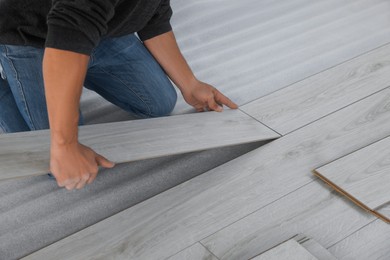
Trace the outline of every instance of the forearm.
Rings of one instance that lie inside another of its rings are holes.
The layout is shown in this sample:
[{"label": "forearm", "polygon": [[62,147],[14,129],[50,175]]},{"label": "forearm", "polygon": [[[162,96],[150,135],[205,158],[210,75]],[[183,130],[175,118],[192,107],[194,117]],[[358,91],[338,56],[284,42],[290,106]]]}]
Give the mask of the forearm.
[{"label": "forearm", "polygon": [[51,138],[52,144],[66,144],[77,143],[79,114],[79,104],[82,88],[86,73],[89,57],[85,55],[72,52],[49,48],[46,48],[43,61],[43,73],[47,106],[51,132]]},{"label": "forearm", "polygon": [[180,51],[178,46],[174,35],[172,31],[163,34],[145,41],[144,43],[147,48],[154,57],[163,68],[166,73],[181,91],[182,92],[189,88],[196,82],[196,78],[190,68]]}]

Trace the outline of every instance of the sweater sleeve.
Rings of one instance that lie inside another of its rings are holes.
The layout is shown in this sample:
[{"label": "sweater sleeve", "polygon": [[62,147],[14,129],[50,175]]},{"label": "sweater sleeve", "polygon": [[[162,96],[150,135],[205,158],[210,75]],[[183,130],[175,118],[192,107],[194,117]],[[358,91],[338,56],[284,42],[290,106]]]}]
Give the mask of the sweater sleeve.
[{"label": "sweater sleeve", "polygon": [[154,37],[172,30],[171,23],[170,25],[170,21],[172,14],[172,9],[170,5],[170,0],[162,0],[154,15],[153,16],[149,21],[145,27],[139,31],[137,33],[141,40],[144,41]]},{"label": "sweater sleeve", "polygon": [[72,51],[84,54],[90,55],[93,49],[98,43],[100,39],[107,31],[107,22],[114,16],[115,10],[115,6],[119,0],[106,0],[102,1],[90,0],[53,0],[52,7],[47,17],[48,31],[45,46],[48,47]]}]

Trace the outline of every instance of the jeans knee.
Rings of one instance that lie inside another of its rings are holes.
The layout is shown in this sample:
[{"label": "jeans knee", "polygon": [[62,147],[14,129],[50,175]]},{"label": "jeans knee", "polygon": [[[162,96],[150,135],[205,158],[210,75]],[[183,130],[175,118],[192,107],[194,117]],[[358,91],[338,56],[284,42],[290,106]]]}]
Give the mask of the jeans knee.
[{"label": "jeans knee", "polygon": [[166,90],[160,97],[159,99],[155,101],[155,106],[153,106],[151,113],[152,117],[160,117],[170,115],[173,110],[176,104],[177,100],[177,95],[176,91],[172,85],[170,84],[171,86],[168,88]]}]

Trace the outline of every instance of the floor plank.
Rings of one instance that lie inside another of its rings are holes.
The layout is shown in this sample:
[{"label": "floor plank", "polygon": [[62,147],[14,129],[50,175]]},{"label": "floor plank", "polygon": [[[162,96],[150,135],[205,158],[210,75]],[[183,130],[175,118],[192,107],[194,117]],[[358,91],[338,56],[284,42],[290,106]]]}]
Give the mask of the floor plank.
[{"label": "floor plank", "polygon": [[[390,44],[388,44],[354,59],[309,78],[243,106],[241,109],[278,132],[282,134],[286,134],[321,117],[338,110],[369,95],[386,87],[390,86]],[[371,87],[366,87],[368,83]]]},{"label": "floor plank", "polygon": [[[280,136],[275,132],[238,110],[227,110],[222,113],[212,112],[132,121],[82,126],[79,131],[80,142],[93,148],[97,152],[107,157],[117,163],[127,162],[208,149],[236,144],[274,139]],[[26,133],[5,134],[0,136],[0,179],[4,179],[36,175],[48,173],[49,158],[50,136],[49,130],[43,130]]]},{"label": "floor plank", "polygon": [[[390,225],[389,225],[378,219],[341,241],[334,245],[329,248],[329,251],[336,256],[339,260],[355,260],[359,259],[366,260],[364,259],[379,260],[386,260],[390,259]],[[366,250],[367,247],[371,248],[371,250]]]},{"label": "floor plank", "polygon": [[[128,256],[138,259],[152,259],[168,257],[261,208],[273,202],[304,185],[314,181],[311,171],[321,165],[390,135],[390,88],[383,91],[301,129],[265,145],[253,151],[145,201],[30,255],[27,259],[42,259],[49,255],[59,257],[72,254],[72,259],[83,259],[93,256],[97,258]],[[361,221],[372,216],[359,212],[355,218],[342,221],[343,228],[337,229],[354,231],[362,225]],[[318,187],[315,196],[319,193],[329,195],[325,188]],[[340,223],[336,221],[329,225],[335,230]],[[348,212],[355,210],[354,206],[343,209]],[[316,203],[313,207],[323,207],[323,205]],[[315,239],[324,245],[321,240]]]},{"label": "floor plank", "polygon": [[293,192],[279,200],[222,229],[201,241],[211,252],[219,258],[224,260],[247,259],[265,251],[284,240],[288,239],[298,233],[304,233],[312,238],[325,248],[330,246],[348,236],[363,226],[371,222],[375,217],[361,210],[356,206],[344,197],[340,196],[322,182],[317,180]]},{"label": "floor plank", "polygon": [[[257,0],[225,0],[221,6],[221,0],[196,1],[172,0],[173,13],[172,25],[182,51],[198,78],[212,84],[240,105],[242,105],[315,74],[390,42],[390,21],[388,17],[390,2],[386,0],[331,0],[321,1],[299,0],[283,1]],[[191,110],[179,93],[179,99],[174,113],[181,113]]]},{"label": "floor plank", "polygon": [[[355,202],[370,211],[374,211],[383,205],[390,202],[390,153],[389,149],[390,145],[390,136],[339,159],[323,166],[315,170],[315,174],[319,176],[329,184],[334,187]],[[390,215],[388,216],[383,216],[390,223]]]},{"label": "floor plank", "polygon": [[199,243],[197,243],[173,256],[168,258],[167,260],[219,260],[215,256],[208,251],[204,246]]},{"label": "floor plank", "polygon": [[317,258],[310,253],[295,240],[291,239],[265,252],[260,255],[253,258],[251,259],[254,260],[278,260],[282,259],[299,260],[317,260]]},{"label": "floor plank", "polygon": [[338,260],[331,253],[316,241],[313,239],[302,234],[301,234],[294,238],[308,251],[319,260]]}]

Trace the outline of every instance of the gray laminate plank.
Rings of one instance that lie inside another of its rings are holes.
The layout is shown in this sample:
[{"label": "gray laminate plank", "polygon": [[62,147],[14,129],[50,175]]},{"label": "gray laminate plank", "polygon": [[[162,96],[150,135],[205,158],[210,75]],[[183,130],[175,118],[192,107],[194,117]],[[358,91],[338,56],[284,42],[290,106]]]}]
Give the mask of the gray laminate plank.
[{"label": "gray laminate plank", "polygon": [[291,239],[261,254],[251,259],[254,260],[279,260],[283,259],[296,260],[319,260],[309,252],[303,247],[295,240]]},{"label": "gray laminate plank", "polygon": [[390,202],[388,203],[387,203],[376,209],[375,212],[379,213],[382,216],[386,216],[386,220],[385,221],[389,223],[390,223]]},{"label": "gray laminate plank", "polygon": [[301,234],[294,238],[296,240],[308,251],[319,260],[337,260],[335,256],[334,256],[326,249],[316,241],[313,239]]},{"label": "gray laminate plank", "polygon": [[[369,209],[373,211],[386,203],[390,202],[390,153],[389,149],[390,145],[390,136],[361,149],[355,152],[323,166],[315,170],[316,174],[327,180],[327,182],[341,190],[345,194],[354,201],[362,204]],[[390,215],[386,217],[390,220]]]},{"label": "gray laminate plank", "polygon": [[[30,255],[27,259],[40,259],[53,255],[57,257],[67,256],[70,250],[73,259],[85,259],[93,256],[99,260],[109,256],[116,257],[126,256],[138,259],[152,259],[168,257],[261,208],[313,181],[312,169],[390,135],[390,89],[386,89],[301,129],[265,145],[253,151],[145,201]],[[322,239],[314,238],[325,246],[324,239],[330,236],[333,244],[367,223],[373,216],[360,211],[353,207],[343,207],[340,218],[333,218],[328,231],[322,234]],[[322,186],[314,186],[312,197],[305,193],[301,194],[315,202],[311,207],[294,199],[297,210],[301,209],[308,214],[315,209],[321,209],[329,203],[329,198],[333,198],[321,182]],[[313,225],[318,228],[322,223],[313,219]],[[264,222],[278,216],[273,215],[268,218],[261,218]],[[322,194],[326,198],[321,202],[316,199]],[[296,230],[289,237],[304,231]],[[276,226],[284,227],[287,225],[279,222]],[[346,212],[354,212],[352,219]],[[226,236],[230,238],[236,233],[230,233]],[[337,207],[341,204],[331,203]],[[285,212],[291,211],[290,206]],[[311,232],[304,233],[311,236]]]},{"label": "gray laminate plank", "polygon": [[[368,259],[373,260],[386,260],[390,259],[390,226],[382,221],[378,219],[344,239],[336,244],[327,249],[340,260],[356,260],[360,259],[364,260]],[[366,250],[367,247],[371,248],[371,250]]]},{"label": "gray laminate plank", "polygon": [[[184,55],[199,78],[212,84],[240,105],[242,105],[308,77],[390,42],[390,21],[388,17],[390,2],[386,0],[333,0],[321,1],[299,0],[284,1],[224,0],[222,6],[220,0],[198,1],[189,1],[177,0],[172,2],[174,14],[172,18],[173,29]],[[180,95],[174,113],[181,113],[191,110]]]},{"label": "gray laminate plank", "polygon": [[284,134],[290,132],[319,118],[335,111],[386,87],[390,86],[390,48],[390,44],[386,45],[361,56],[283,89],[245,105],[241,109],[278,132]]},{"label": "gray laminate plank", "polygon": [[166,260],[219,260],[202,245],[199,242],[181,251],[175,255],[171,257],[170,257]]},{"label": "gray laminate plank", "polygon": [[[303,233],[309,236],[326,248],[336,243],[375,219],[375,217],[361,210],[347,199],[333,192],[333,190],[320,181],[315,181],[293,192],[277,201],[266,206],[202,240],[201,243],[211,252],[219,258],[224,260],[231,259],[246,259],[259,254],[265,251],[284,240],[288,239],[298,233]],[[371,248],[365,246],[365,250],[371,251]],[[319,259],[320,255],[314,255]]]},{"label": "gray laminate plank", "polygon": [[[79,138],[81,142],[93,148],[97,152],[118,163],[140,160],[201,150],[237,144],[277,138],[279,135],[239,110],[227,110],[222,113],[211,112],[132,121],[83,126],[79,129]],[[0,135],[0,179],[4,179],[44,174],[48,172],[49,158],[49,129],[27,133],[20,133]]]}]

